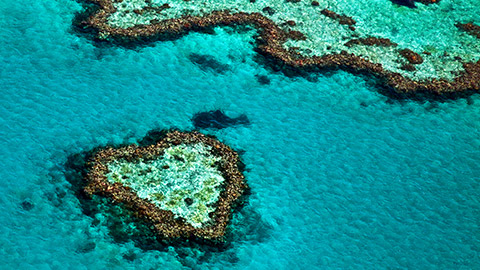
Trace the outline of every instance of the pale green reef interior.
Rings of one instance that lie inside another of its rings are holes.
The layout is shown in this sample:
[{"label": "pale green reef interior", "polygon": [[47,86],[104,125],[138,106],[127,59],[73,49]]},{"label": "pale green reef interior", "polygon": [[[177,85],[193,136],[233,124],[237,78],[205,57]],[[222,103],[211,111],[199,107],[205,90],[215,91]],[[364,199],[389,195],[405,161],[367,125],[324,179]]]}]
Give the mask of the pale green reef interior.
[{"label": "pale green reef interior", "polygon": [[[382,64],[385,69],[416,80],[437,78],[452,79],[463,69],[462,63],[455,57],[461,57],[463,62],[478,61],[480,57],[480,42],[474,37],[456,29],[455,22],[469,22],[480,23],[480,6],[480,1],[476,0],[457,1],[453,0],[443,0],[437,4],[425,5],[418,3],[415,9],[396,5],[388,0],[353,1],[349,0],[318,0],[319,6],[312,6],[310,1],[302,1],[298,3],[290,3],[283,0],[258,0],[253,3],[247,0],[150,0],[124,0],[114,4],[117,11],[108,18],[108,23],[115,28],[128,28],[136,25],[149,24],[152,19],[161,20],[180,17],[184,15],[204,15],[216,10],[229,10],[233,13],[238,12],[260,12],[285,29],[301,31],[308,38],[303,41],[289,40],[283,45],[287,48],[298,47],[297,51],[306,56],[318,56],[345,51],[366,58],[372,62]],[[349,47],[343,45],[350,39],[367,37],[388,38],[398,44],[398,48],[360,45]],[[425,61],[421,64],[415,65],[416,71],[407,71],[400,68],[407,62],[397,53],[400,48],[408,48],[420,54]],[[351,31],[346,25],[341,25],[336,21],[319,13],[324,8],[352,17],[356,22],[355,31]],[[147,6],[158,7],[168,3],[170,7],[159,12],[152,10],[147,11],[140,15],[134,12]],[[275,12],[272,16],[261,11],[266,7],[271,7]],[[294,20],[297,24],[292,27],[284,25],[287,20]],[[432,55],[421,54],[425,51]],[[104,33],[100,34],[104,37],[108,36]]]},{"label": "pale green reef interior", "polygon": [[[138,160],[134,162],[129,162],[125,160],[116,160],[108,164],[107,178],[109,182],[120,183],[133,189],[140,198],[147,199],[155,204],[161,209],[173,212],[176,218],[183,218],[196,229],[212,223],[209,214],[215,210],[213,205],[218,199],[223,186],[224,179],[218,168],[218,163],[221,158],[210,154],[211,147],[197,142],[197,144],[182,144],[165,149],[164,154],[153,160]],[[192,199],[189,203],[187,198]]]}]

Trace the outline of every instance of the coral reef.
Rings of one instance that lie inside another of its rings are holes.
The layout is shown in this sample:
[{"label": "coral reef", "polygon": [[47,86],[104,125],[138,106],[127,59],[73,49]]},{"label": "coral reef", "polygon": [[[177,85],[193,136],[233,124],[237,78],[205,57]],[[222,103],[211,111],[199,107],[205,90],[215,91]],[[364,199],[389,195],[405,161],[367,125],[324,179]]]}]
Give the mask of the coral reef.
[{"label": "coral reef", "polygon": [[[258,52],[270,59],[269,63],[283,70],[314,71],[327,68],[342,68],[353,72],[368,73],[380,78],[380,82],[399,94],[407,94],[424,93],[444,96],[465,91],[480,90],[480,47],[475,37],[477,31],[473,24],[456,24],[444,16],[441,9],[434,8],[438,5],[427,5],[438,1],[420,1],[416,9],[398,11],[392,7],[387,12],[402,12],[393,17],[366,13],[379,3],[368,1],[355,2],[355,8],[350,7],[347,3],[326,0],[310,2],[300,1],[235,1],[195,0],[187,1],[173,0],[167,2],[163,0],[90,0],[98,5],[97,10],[79,23],[81,27],[97,30],[99,40],[110,40],[123,43],[177,37],[191,31],[207,30],[220,25],[251,25],[258,29],[259,34],[257,38]],[[417,29],[408,22],[414,18],[426,20],[422,24],[434,26]],[[398,27],[407,27],[424,32],[402,31],[404,40],[399,40]],[[450,42],[442,42],[442,38],[450,38]],[[449,2],[451,6],[460,4]],[[425,16],[417,16],[421,11]],[[470,5],[478,5],[471,1]],[[445,22],[437,22],[440,18]],[[467,31],[470,35],[461,32]]]},{"label": "coral reef", "polygon": [[327,9],[323,9],[320,13],[327,17],[328,17],[337,21],[338,21],[339,24],[352,26],[356,24],[356,21],[352,18],[345,15],[340,15],[332,11]]},{"label": "coral reef", "polygon": [[133,145],[117,148],[108,147],[96,151],[87,163],[86,185],[83,189],[88,196],[97,195],[103,197],[110,198],[112,202],[124,205],[138,218],[149,224],[151,228],[163,239],[170,240],[181,238],[191,238],[218,242],[223,240],[232,209],[247,187],[242,174],[238,169],[239,157],[233,150],[215,139],[196,132],[184,133],[176,131],[165,134],[163,138],[151,145],[141,146]]},{"label": "coral reef", "polygon": [[399,44],[394,43],[389,39],[372,37],[368,37],[366,38],[352,39],[345,43],[345,46],[352,47],[350,46],[358,45],[377,46],[381,46],[388,47],[393,46],[391,47],[395,47]]},{"label": "coral reef", "polygon": [[140,159],[134,163],[124,160],[116,160],[108,164],[107,180],[111,183],[119,183],[132,189],[141,199],[147,199],[155,204],[161,209],[173,212],[176,218],[181,217],[195,228],[199,228],[211,222],[209,214],[215,211],[212,206],[218,199],[220,192],[219,188],[223,183],[224,179],[220,172],[215,165],[221,159],[210,154],[211,147],[199,143],[191,145],[181,144],[165,149],[163,155],[153,160],[147,160]]},{"label": "coral reef", "polygon": [[422,57],[418,54],[409,49],[403,49],[399,51],[400,55],[404,57],[410,64],[420,64],[424,61]]},{"label": "coral reef", "polygon": [[465,31],[471,35],[477,37],[479,40],[480,38],[480,26],[477,25],[471,22],[470,23],[460,24],[462,23],[457,23],[456,26],[458,28],[461,30]]}]

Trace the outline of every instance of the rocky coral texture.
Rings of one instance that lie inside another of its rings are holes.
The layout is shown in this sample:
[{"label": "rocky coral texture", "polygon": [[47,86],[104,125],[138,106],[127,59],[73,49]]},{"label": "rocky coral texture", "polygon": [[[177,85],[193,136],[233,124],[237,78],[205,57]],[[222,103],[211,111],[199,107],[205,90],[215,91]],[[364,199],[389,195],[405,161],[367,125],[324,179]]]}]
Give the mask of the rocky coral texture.
[{"label": "rocky coral texture", "polygon": [[223,241],[227,224],[233,208],[247,187],[242,174],[238,169],[239,157],[231,148],[210,137],[205,136],[197,132],[185,133],[176,131],[166,134],[164,138],[152,145],[142,147],[135,145],[118,148],[107,148],[97,151],[87,164],[88,172],[86,179],[85,193],[90,196],[98,195],[109,198],[115,203],[121,203],[134,212],[136,216],[150,224],[152,229],[162,238],[168,239],[185,238],[196,238],[217,241]]},{"label": "rocky coral texture", "polygon": [[[234,0],[230,1],[208,0],[92,0],[99,8],[87,19],[80,22],[81,27],[97,29],[99,39],[126,42],[140,40],[155,40],[163,36],[172,37],[182,35],[191,30],[199,30],[221,25],[250,24],[259,30],[258,51],[271,59],[282,68],[304,69],[308,70],[337,67],[360,73],[369,72],[399,93],[423,92],[437,95],[480,89],[480,45],[476,36],[475,24],[461,24],[480,19],[472,10],[480,9],[480,2],[471,0],[461,3],[452,0],[432,1],[420,1],[415,9],[398,6],[389,1],[340,1],[323,0],[311,2],[307,1],[275,1],[271,0],[255,1]],[[414,68],[404,68],[414,64]]]},{"label": "rocky coral texture", "polygon": [[176,218],[182,218],[197,229],[213,222],[209,216],[214,210],[214,205],[220,196],[220,188],[224,179],[216,164],[221,161],[220,157],[213,156],[210,152],[212,147],[198,143],[190,145],[183,144],[172,146],[164,150],[164,154],[153,160],[145,160],[141,159],[131,162],[124,160],[116,160],[108,164],[107,180],[112,183],[120,183],[125,186],[132,188],[140,198],[147,199],[155,204],[161,209],[173,212]]}]

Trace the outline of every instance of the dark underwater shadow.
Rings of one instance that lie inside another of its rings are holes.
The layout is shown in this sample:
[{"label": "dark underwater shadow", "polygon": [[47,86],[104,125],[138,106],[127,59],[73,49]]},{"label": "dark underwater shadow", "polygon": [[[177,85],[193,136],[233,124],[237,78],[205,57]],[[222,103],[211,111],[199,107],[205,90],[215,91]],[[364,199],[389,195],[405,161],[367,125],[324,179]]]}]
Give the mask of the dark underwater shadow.
[{"label": "dark underwater shadow", "polygon": [[390,1],[397,5],[405,6],[411,8],[416,8],[415,3],[415,1],[413,0],[392,0]]},{"label": "dark underwater shadow", "polygon": [[200,112],[195,114],[191,119],[193,124],[196,129],[209,129],[207,128],[216,129],[221,129],[234,126],[241,125],[249,125],[250,121],[246,115],[242,114],[237,117],[230,117],[221,110],[210,110],[212,111]]},{"label": "dark underwater shadow", "polygon": [[[88,172],[85,165],[95,152],[107,146],[119,147],[127,145],[126,143],[115,145],[106,145],[69,155],[63,166],[54,168],[50,174],[56,178],[50,181],[58,184],[62,174],[70,185],[62,185],[68,186],[69,190],[63,190],[63,193],[72,193],[79,201],[82,214],[92,219],[91,226],[105,226],[110,237],[117,243],[124,243],[132,241],[137,247],[144,251],[154,250],[159,251],[167,251],[173,247],[180,262],[184,265],[193,269],[202,264],[213,261],[222,261],[233,264],[239,260],[233,249],[237,244],[255,244],[267,240],[273,227],[264,221],[261,216],[248,202],[251,189],[247,189],[246,193],[235,207],[230,224],[227,230],[225,243],[215,243],[207,242],[196,239],[178,239],[174,241],[166,241],[156,236],[148,223],[136,217],[132,211],[120,204],[113,204],[110,199],[98,196],[88,197],[83,190],[85,176]],[[157,129],[149,131],[146,136],[138,140],[138,144],[142,146],[152,144],[164,137],[169,131]],[[86,253],[94,249],[96,245],[92,240],[84,239],[78,246],[77,252]],[[128,261],[135,260],[137,256],[134,251],[122,255]],[[54,196],[48,200],[56,200]],[[57,207],[62,207],[59,201]],[[245,168],[243,162],[240,167]]]},{"label": "dark underwater shadow", "polygon": [[231,68],[228,64],[224,64],[219,61],[214,57],[210,55],[203,54],[191,53],[188,57],[190,61],[196,65],[202,70],[206,72],[212,72],[216,74],[224,74],[229,71],[231,71]]}]

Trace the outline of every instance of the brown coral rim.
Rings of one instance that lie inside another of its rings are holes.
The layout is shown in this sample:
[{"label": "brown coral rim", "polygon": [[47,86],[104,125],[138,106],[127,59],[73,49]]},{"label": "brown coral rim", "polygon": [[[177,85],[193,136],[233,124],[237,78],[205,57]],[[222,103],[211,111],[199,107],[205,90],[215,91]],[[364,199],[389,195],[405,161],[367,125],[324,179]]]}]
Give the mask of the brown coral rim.
[{"label": "brown coral rim", "polygon": [[[111,27],[107,21],[107,17],[115,11],[112,0],[89,0],[100,7],[85,20],[80,22],[80,27],[85,28],[91,27],[100,33],[107,33],[113,40],[123,43],[134,42],[140,40],[155,40],[167,37],[167,38],[178,37],[190,31],[196,31],[222,25],[253,25],[259,32],[259,37],[257,38],[258,52],[270,59],[272,63],[280,65],[283,70],[313,71],[321,69],[338,68],[344,69],[357,73],[367,73],[379,78],[383,85],[392,89],[395,93],[405,95],[414,95],[421,93],[436,96],[454,96],[460,92],[468,92],[480,90],[480,62],[462,62],[464,70],[460,72],[458,76],[451,81],[444,79],[434,79],[418,81],[408,78],[398,73],[386,70],[380,64],[371,62],[354,54],[350,54],[345,51],[337,54],[330,54],[322,56],[305,57],[294,51],[283,48],[282,44],[291,36],[302,38],[299,34],[288,33],[283,30],[271,20],[259,13],[247,13],[243,12],[233,13],[227,10],[213,12],[203,16],[184,16],[180,18],[158,21],[152,21],[150,25],[139,25],[125,29]],[[324,15],[347,24],[351,26],[355,24],[355,20],[323,9]]]},{"label": "brown coral rim", "polygon": [[417,53],[416,53],[409,49],[403,49],[399,51],[400,55],[401,55],[411,64],[419,64],[423,63],[423,58]]},{"label": "brown coral rim", "polygon": [[[238,154],[226,145],[211,137],[206,136],[198,132],[184,132],[174,131],[166,134],[164,138],[152,145],[140,146],[135,144],[119,148],[108,147],[98,150],[87,163],[86,185],[83,189],[88,196],[98,195],[109,198],[115,203],[121,203],[133,212],[137,217],[151,225],[152,230],[158,234],[161,239],[174,240],[181,238],[197,239],[218,242],[224,241],[227,226],[233,208],[247,188],[243,174],[239,171],[238,164],[240,162]],[[107,164],[115,160],[122,159],[129,161],[134,161],[139,159],[150,160],[162,155],[165,149],[173,145],[188,144],[201,143],[212,147],[212,154],[221,157],[219,168],[225,180],[224,185],[212,216],[213,224],[199,228],[195,228],[180,218],[175,218],[173,213],[159,208],[151,202],[141,198],[130,188],[118,183],[110,183],[106,177],[108,170]]]},{"label": "brown coral rim", "polygon": [[476,38],[480,39],[480,26],[470,22],[471,23],[460,24],[462,23],[457,23],[455,26],[459,29],[465,31],[469,34],[476,37]]},{"label": "brown coral rim", "polygon": [[356,21],[352,18],[348,16],[338,14],[332,11],[327,9],[323,9],[321,12],[321,14],[332,19],[337,20],[340,24],[352,26],[356,24]]},{"label": "brown coral rim", "polygon": [[399,45],[395,43],[390,40],[391,39],[386,38],[366,37],[368,38],[364,38],[352,39],[350,40],[344,44],[345,46],[350,47],[356,45],[376,46],[385,47],[395,47]]}]

